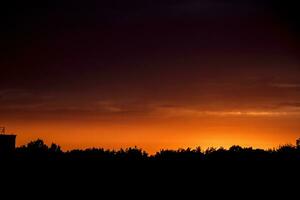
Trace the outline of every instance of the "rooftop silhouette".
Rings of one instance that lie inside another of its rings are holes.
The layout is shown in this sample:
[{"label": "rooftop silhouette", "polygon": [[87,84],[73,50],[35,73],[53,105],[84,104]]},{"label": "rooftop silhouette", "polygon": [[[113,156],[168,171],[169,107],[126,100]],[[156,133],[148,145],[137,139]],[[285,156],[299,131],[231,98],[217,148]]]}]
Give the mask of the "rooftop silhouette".
[{"label": "rooftop silhouette", "polygon": [[16,135],[8,134],[6,134],[5,129],[5,127],[0,127],[0,156],[5,156],[6,154],[10,154],[15,150],[16,140]]}]

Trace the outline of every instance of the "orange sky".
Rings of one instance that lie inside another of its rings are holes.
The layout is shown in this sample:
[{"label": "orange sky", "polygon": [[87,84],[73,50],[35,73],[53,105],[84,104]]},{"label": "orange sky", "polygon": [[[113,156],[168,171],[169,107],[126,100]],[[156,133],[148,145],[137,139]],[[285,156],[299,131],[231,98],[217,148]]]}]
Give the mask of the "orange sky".
[{"label": "orange sky", "polygon": [[44,139],[48,143],[54,142],[60,144],[64,150],[92,147],[114,148],[138,146],[152,153],[162,148],[176,149],[182,147],[228,147],[234,144],[264,148],[276,147],[281,144],[292,143],[300,136],[300,44],[299,39],[300,25],[299,12],[291,1],[287,2],[263,0],[258,1],[196,0],[174,1],[126,1],[122,0],[108,1],[68,1],[60,0],[58,4],[53,1],[39,4],[19,3],[6,8],[9,14],[0,36],[6,40],[1,44],[5,52],[1,52],[0,65],[1,69],[0,88],[0,126],[6,126],[8,131],[17,134],[17,146],[38,138]]},{"label": "orange sky", "polygon": [[270,148],[277,147],[282,144],[293,143],[299,135],[300,125],[299,126],[300,115],[294,116],[275,114],[276,115],[256,114],[247,115],[235,114],[215,114],[202,114],[198,116],[187,114],[175,117],[166,116],[144,119],[119,119],[113,122],[103,122],[95,120],[83,121],[70,121],[64,120],[60,121],[10,122],[6,123],[9,131],[17,134],[17,145],[22,145],[37,138],[43,138],[48,145],[52,142],[60,144],[64,150],[93,147],[101,147],[113,149],[123,148],[131,146],[138,146],[152,153],[162,149],[172,149],[201,146],[204,149],[208,147],[223,147],[227,148],[234,144],[238,144],[242,146],[251,146],[259,148]]}]

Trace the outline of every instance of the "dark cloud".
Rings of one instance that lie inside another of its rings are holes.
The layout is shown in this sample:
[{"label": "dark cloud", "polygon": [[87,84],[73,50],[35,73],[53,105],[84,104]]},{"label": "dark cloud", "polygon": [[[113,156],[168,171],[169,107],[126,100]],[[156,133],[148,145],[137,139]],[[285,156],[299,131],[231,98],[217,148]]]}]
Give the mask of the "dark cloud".
[{"label": "dark cloud", "polygon": [[[71,1],[37,1],[11,2],[4,7],[5,21],[2,27],[3,50],[0,63],[3,76],[0,80],[1,99],[2,109],[19,110],[24,106],[25,110],[62,113],[88,113],[95,112],[102,115],[109,113],[146,113],[161,105],[168,107],[175,105],[200,109],[216,110],[220,109],[257,108],[268,104],[275,105],[284,98],[288,101],[300,98],[294,89],[300,74],[298,56],[299,49],[295,32],[298,25],[295,4],[290,2],[268,1],[207,0],[203,1],[191,0],[184,1],[170,0],[147,0],[143,1],[133,0],[124,1],[118,0],[108,1]],[[96,102],[110,102],[100,105]]]},{"label": "dark cloud", "polygon": [[272,86],[285,89],[300,89],[300,84],[298,83],[273,83]]},{"label": "dark cloud", "polygon": [[299,109],[300,107],[300,102],[286,102],[278,104],[278,107],[284,107],[295,108]]}]

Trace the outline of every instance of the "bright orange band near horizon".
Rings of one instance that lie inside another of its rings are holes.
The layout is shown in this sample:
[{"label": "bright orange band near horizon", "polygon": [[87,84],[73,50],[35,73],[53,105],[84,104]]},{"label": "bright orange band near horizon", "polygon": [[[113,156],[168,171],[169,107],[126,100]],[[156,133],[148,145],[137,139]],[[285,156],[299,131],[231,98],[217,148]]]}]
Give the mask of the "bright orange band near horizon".
[{"label": "bright orange band near horizon", "polygon": [[300,126],[298,122],[300,118],[297,114],[290,115],[286,113],[254,112],[216,112],[203,114],[197,113],[182,113],[179,116],[179,110],[176,117],[164,116],[158,118],[136,119],[120,119],[108,122],[93,120],[77,120],[43,121],[5,122],[8,127],[8,131],[17,134],[17,145],[20,146],[38,138],[42,139],[49,144],[53,142],[62,146],[63,150],[82,149],[96,147],[94,148],[118,149],[136,146],[143,149],[152,154],[162,149],[194,148],[199,146],[203,149],[210,147],[223,147],[228,148],[233,145],[240,145],[245,147],[264,148],[262,149],[274,148],[284,144],[293,144],[299,135]]}]

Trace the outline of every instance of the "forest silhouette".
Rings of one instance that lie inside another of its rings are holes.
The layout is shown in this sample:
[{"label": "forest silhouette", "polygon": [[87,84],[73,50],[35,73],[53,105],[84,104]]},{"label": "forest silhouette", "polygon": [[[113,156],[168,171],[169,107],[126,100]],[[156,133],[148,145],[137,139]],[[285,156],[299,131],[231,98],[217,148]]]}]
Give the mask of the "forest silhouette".
[{"label": "forest silhouette", "polygon": [[72,161],[87,162],[91,161],[95,162],[116,161],[190,161],[202,163],[213,161],[222,162],[252,162],[261,161],[265,162],[274,161],[285,161],[300,162],[300,139],[297,140],[295,145],[290,144],[267,150],[259,149],[255,149],[251,147],[243,147],[236,145],[233,146],[228,149],[222,148],[210,148],[203,150],[199,147],[192,149],[190,148],[174,150],[161,150],[152,155],[149,154],[144,150],[137,147],[133,147],[117,150],[112,150],[100,148],[91,148],[83,150],[78,149],[69,151],[62,151],[60,145],[53,143],[49,146],[45,144],[43,140],[39,139],[29,142],[28,144],[21,146],[10,152],[0,154],[0,160],[21,161]]},{"label": "forest silhouette", "polygon": [[[296,179],[300,165],[300,139],[296,145],[284,145],[274,149],[268,150],[245,148],[235,145],[228,149],[220,148],[210,148],[203,150],[199,147],[194,149],[162,150],[152,155],[139,148],[135,147],[117,150],[112,150],[100,148],[93,148],[81,150],[62,151],[60,146],[56,144],[47,145],[39,139],[22,146],[18,147],[12,152],[0,155],[0,165],[2,182],[9,186],[12,185],[16,188],[42,188],[46,193],[74,191],[83,191],[83,193],[90,194],[89,190],[97,191],[97,195],[108,192],[109,196],[116,194],[124,195],[119,191],[125,191],[134,193],[139,192],[146,194],[156,194],[160,192],[175,194],[174,191],[191,191],[198,192],[201,188],[201,193],[212,190],[214,194],[221,189],[235,192],[238,189],[259,191],[269,186],[273,189],[277,187],[281,190],[285,187],[296,186],[291,179]],[[153,186],[155,190],[148,190]]]}]

